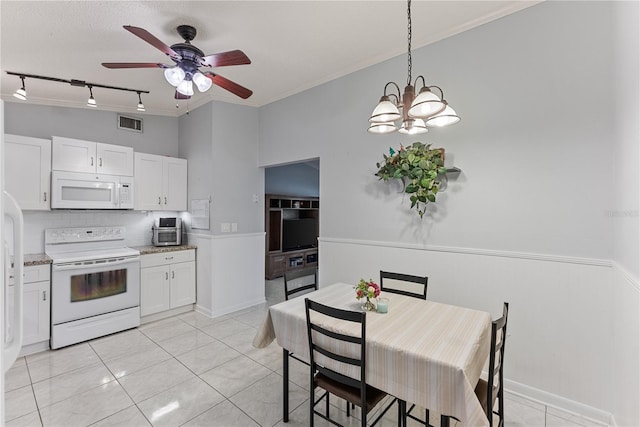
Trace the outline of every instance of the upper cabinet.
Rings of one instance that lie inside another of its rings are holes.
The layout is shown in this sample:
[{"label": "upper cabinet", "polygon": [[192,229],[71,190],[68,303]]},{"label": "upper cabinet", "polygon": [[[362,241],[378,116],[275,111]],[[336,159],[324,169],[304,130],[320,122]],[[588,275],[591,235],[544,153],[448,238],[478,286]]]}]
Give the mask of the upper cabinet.
[{"label": "upper cabinet", "polygon": [[84,172],[98,174],[133,176],[134,162],[133,160],[134,156],[133,148],[121,146],[54,136],[52,139],[53,148],[52,169],[57,170],[77,172]]},{"label": "upper cabinet", "polygon": [[135,210],[187,211],[187,160],[150,154],[135,152]]},{"label": "upper cabinet", "polygon": [[5,139],[5,189],[14,196],[22,210],[50,210],[50,204],[51,140],[42,139],[6,134]]}]

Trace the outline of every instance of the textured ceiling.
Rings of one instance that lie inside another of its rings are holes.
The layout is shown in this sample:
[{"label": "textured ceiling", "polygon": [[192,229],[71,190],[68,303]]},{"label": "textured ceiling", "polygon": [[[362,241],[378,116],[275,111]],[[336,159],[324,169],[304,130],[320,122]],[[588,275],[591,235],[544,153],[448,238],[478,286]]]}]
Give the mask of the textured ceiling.
[{"label": "textured ceiling", "polygon": [[[149,114],[176,116],[212,100],[255,106],[261,106],[406,52],[406,3],[402,1],[231,1],[4,1],[0,1],[0,42],[1,94],[3,100],[16,101],[11,95],[20,85],[19,77],[5,75],[7,71],[86,81],[106,85],[151,91],[142,97]],[[253,90],[254,95],[244,101],[216,86],[206,93],[196,93],[189,102],[180,101],[177,109],[173,89],[165,80],[160,69],[136,69],[110,70],[101,66],[102,62],[172,62],[164,54],[122,28],[124,24],[142,27],[168,45],[182,41],[174,29],[181,24],[193,25],[199,31],[193,43],[206,54],[242,49],[253,62],[249,65],[216,68],[215,72]],[[413,25],[413,47],[417,48],[530,6],[538,1],[414,1],[412,5]],[[27,79],[28,103],[86,108],[88,89],[65,84]],[[93,89],[100,109],[134,113],[138,98],[135,93]]]}]

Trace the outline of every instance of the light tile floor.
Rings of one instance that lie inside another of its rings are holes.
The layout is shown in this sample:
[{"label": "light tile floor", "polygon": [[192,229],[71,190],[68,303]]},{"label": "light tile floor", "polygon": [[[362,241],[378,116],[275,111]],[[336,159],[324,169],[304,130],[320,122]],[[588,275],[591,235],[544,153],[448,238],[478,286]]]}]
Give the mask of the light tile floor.
[{"label": "light tile floor", "polygon": [[[137,328],[54,351],[43,352],[18,359],[5,378],[5,419],[7,427],[16,426],[195,426],[221,427],[238,426],[308,426],[308,368],[293,359],[290,364],[290,420],[288,424],[282,423],[282,352],[275,342],[265,349],[254,349],[251,343],[269,305],[284,300],[282,279],[266,282],[267,303],[214,319],[192,312],[147,324]],[[528,400],[514,396],[507,398],[507,427],[594,425],[565,415],[560,411],[552,413]],[[347,426],[359,426],[359,410],[347,419],[343,403],[334,398],[331,416]],[[397,411],[395,404],[379,424],[383,427],[395,426]],[[331,425],[316,416],[316,425],[323,427]],[[437,414],[432,414],[431,423],[438,425]],[[409,427],[420,425],[410,420]]]}]

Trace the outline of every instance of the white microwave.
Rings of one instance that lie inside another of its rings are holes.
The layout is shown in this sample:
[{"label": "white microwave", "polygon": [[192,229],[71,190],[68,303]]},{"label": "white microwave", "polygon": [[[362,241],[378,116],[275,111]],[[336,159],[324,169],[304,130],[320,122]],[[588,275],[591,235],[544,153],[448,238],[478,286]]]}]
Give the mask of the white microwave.
[{"label": "white microwave", "polygon": [[60,171],[52,171],[51,209],[133,209],[134,205],[133,198],[133,177]]}]

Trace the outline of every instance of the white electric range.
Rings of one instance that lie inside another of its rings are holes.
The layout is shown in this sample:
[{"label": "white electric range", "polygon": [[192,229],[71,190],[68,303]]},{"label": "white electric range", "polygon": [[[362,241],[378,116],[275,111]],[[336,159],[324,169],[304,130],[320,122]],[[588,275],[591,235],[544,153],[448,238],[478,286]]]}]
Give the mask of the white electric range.
[{"label": "white electric range", "polygon": [[55,349],[127,329],[140,326],[140,253],[125,246],[125,227],[91,227],[78,228],[47,229],[45,233],[45,251],[52,259],[51,304],[51,348]]}]

